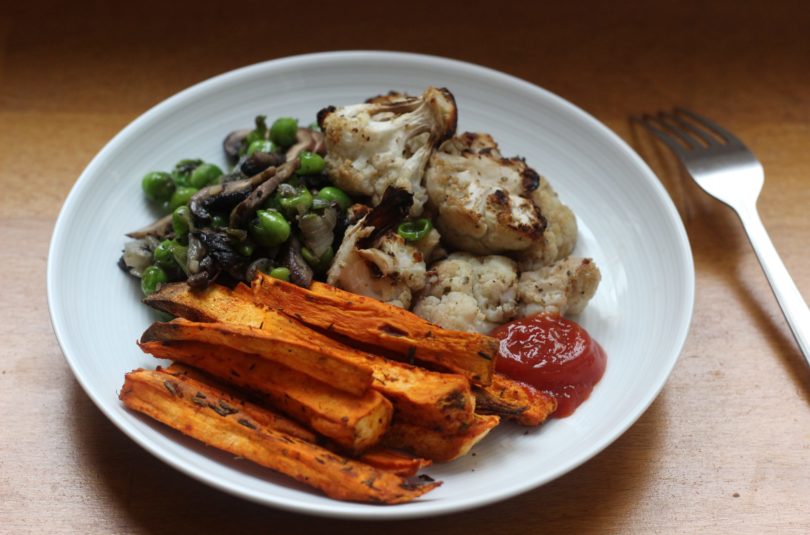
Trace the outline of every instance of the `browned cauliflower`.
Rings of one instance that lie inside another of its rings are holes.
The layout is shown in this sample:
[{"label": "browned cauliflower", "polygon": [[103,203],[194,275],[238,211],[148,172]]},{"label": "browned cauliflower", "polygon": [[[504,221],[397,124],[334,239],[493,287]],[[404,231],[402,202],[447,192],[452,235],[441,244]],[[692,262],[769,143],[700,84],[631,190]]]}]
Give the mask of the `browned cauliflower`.
[{"label": "browned cauliflower", "polygon": [[434,264],[428,273],[427,284],[415,304],[413,311],[418,315],[445,328],[487,333],[497,326],[514,318],[518,307],[518,276],[516,263],[507,257],[494,255],[479,257],[466,253],[454,253],[445,259]]},{"label": "browned cauliflower", "polygon": [[370,99],[366,103],[339,107],[328,107],[319,112],[318,119],[325,136],[327,151],[326,172],[336,185],[351,194],[370,197],[372,206],[376,206],[389,186],[400,188],[413,194],[413,203],[410,210],[410,216],[419,216],[428,197],[421,182],[432,150],[455,132],[457,116],[455,100],[447,89],[429,87],[419,98],[396,93]]},{"label": "browned cauliflower", "polygon": [[437,212],[436,224],[448,244],[454,248],[479,254],[518,253],[525,256],[528,267],[535,268],[535,261],[549,263],[570,253],[576,241],[576,222],[572,212],[560,202],[547,180],[540,176],[520,158],[503,158],[497,144],[489,134],[466,133],[450,139],[434,152],[425,175],[425,184],[431,204]]},{"label": "browned cauliflower", "polygon": [[[425,258],[430,256],[441,238],[435,229],[419,241],[407,242],[395,232],[395,227],[410,207],[410,194],[402,190],[391,188],[384,195],[380,205],[361,216],[357,222],[348,228],[327,275],[327,283],[352,292],[371,297],[406,309],[410,307],[413,294],[423,288],[426,282],[426,267]],[[360,216],[365,211],[355,208],[353,212]]]},{"label": "browned cauliflower", "polygon": [[519,309],[517,314],[522,317],[539,313],[579,314],[583,310],[595,293],[601,278],[600,271],[591,258],[567,257],[551,265],[532,271],[521,272],[518,288]]}]

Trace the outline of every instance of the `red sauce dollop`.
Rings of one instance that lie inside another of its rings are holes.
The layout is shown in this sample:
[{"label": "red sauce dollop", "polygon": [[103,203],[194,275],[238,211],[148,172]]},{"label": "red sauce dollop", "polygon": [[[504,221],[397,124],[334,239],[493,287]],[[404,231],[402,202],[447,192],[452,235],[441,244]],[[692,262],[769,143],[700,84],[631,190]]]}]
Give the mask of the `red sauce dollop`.
[{"label": "red sauce dollop", "polygon": [[577,407],[588,398],[595,384],[602,378],[606,365],[606,354],[599,344],[579,325],[558,315],[542,314],[516,320],[496,328],[491,335],[501,340],[496,370],[513,379],[526,383],[557,398],[558,406],[553,416],[560,418],[572,414]]}]

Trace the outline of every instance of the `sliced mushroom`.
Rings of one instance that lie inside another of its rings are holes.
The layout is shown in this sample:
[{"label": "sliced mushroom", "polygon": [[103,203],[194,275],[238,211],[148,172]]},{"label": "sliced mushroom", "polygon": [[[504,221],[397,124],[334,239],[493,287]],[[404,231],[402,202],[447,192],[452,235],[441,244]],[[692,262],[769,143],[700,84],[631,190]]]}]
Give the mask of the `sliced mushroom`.
[{"label": "sliced mushroom", "polygon": [[172,229],[172,214],[168,214],[160,219],[145,227],[127,234],[128,237],[135,239],[142,239],[151,236],[158,238],[162,238],[170,233]]},{"label": "sliced mushroom", "polygon": [[245,198],[237,205],[233,209],[230,214],[229,226],[233,228],[240,227],[245,224],[268,197],[275,191],[279,184],[283,183],[293,175],[300,165],[298,159],[287,162],[278,168],[273,167],[269,168],[258,175],[267,177]]},{"label": "sliced mushroom", "polygon": [[241,129],[230,132],[225,138],[223,142],[223,148],[226,155],[231,162],[232,163],[237,161],[239,157],[239,151],[245,139],[252,129]]},{"label": "sliced mushroom", "polygon": [[205,187],[196,193],[189,202],[189,207],[194,216],[205,221],[211,218],[210,210],[219,211],[227,211],[247,198],[253,190],[261,184],[275,175],[276,169],[271,167],[260,173],[247,179],[217,184]]},{"label": "sliced mushroom", "polygon": [[285,162],[285,156],[279,153],[267,153],[258,151],[243,160],[239,167],[242,173],[247,176],[253,176],[261,172],[270,167],[279,166]]},{"label": "sliced mushroom", "polygon": [[158,238],[151,236],[146,236],[145,238],[130,241],[125,243],[123,253],[119,260],[118,264],[120,268],[129,274],[136,277],[140,277],[145,269],[153,263],[153,252],[159,243]]},{"label": "sliced mushroom", "polygon": [[288,240],[286,249],[282,257],[282,265],[290,270],[290,282],[303,287],[308,288],[312,283],[314,273],[312,269],[303,258],[300,251],[301,247],[300,243],[297,238],[293,236]]},{"label": "sliced mushroom", "polygon": [[245,257],[241,255],[233,249],[232,242],[227,234],[208,229],[204,229],[196,234],[207,250],[209,255],[213,260],[215,267],[225,271],[234,278],[239,280],[243,278],[247,263]]},{"label": "sliced mushroom", "polygon": [[297,132],[296,143],[287,150],[286,155],[286,160],[290,161],[297,158],[298,154],[303,151],[315,152],[323,156],[326,154],[326,146],[323,134],[322,132],[301,127]]}]

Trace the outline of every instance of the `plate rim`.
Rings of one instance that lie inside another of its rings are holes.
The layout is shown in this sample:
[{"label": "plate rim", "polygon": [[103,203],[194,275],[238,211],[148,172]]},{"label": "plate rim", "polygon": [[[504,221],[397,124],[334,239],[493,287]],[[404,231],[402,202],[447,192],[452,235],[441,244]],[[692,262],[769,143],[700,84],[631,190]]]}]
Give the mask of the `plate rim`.
[{"label": "plate rim", "polygon": [[[83,170],[67,195],[56,220],[49,245],[46,278],[48,309],[52,327],[63,355],[76,379],[90,399],[116,427],[147,451],[172,467],[205,484],[256,503],[298,513],[327,517],[363,520],[393,520],[448,514],[476,508],[505,500],[546,484],[577,468],[602,451],[620,437],[641,417],[660,394],[682,353],[694,312],[695,281],[694,262],[686,230],[672,200],[660,181],[642,158],[621,138],[604,124],[571,102],[535,84],[495,69],[451,58],[407,52],[367,50],[343,50],[294,55],[240,67],[198,82],[176,93],[156,104],[130,122],[102,147]],[[611,433],[607,433],[566,464],[552,471],[542,483],[534,481],[513,487],[504,492],[478,499],[474,497],[464,503],[424,509],[410,509],[406,507],[372,507],[361,512],[342,510],[339,505],[303,504],[290,499],[263,498],[211,475],[197,471],[154,443],[136,427],[132,427],[108,407],[105,401],[94,395],[87,378],[78,372],[77,363],[69,353],[69,336],[61,322],[54,289],[57,283],[58,270],[53,259],[59,257],[63,236],[67,231],[65,222],[95,171],[107,154],[128,138],[132,132],[160,115],[163,111],[210,88],[229,84],[232,80],[267,69],[283,68],[287,63],[300,66],[325,61],[365,61],[378,59],[394,60],[420,66],[445,66],[458,72],[494,79],[548,99],[585,122],[624,157],[629,158],[645,177],[663,207],[678,239],[676,251],[681,260],[678,270],[684,277],[686,293],[679,316],[685,318],[674,338],[673,357],[662,370],[658,382]]]}]

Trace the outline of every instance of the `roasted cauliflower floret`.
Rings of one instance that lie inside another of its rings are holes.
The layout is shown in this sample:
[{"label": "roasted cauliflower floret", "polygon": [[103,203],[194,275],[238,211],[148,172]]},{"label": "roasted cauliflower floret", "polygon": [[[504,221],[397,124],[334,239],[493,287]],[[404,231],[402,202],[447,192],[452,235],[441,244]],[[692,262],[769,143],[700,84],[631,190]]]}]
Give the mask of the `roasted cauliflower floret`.
[{"label": "roasted cauliflower floret", "polygon": [[518,254],[521,270],[534,270],[551,264],[570,255],[576,245],[578,230],[575,216],[572,210],[560,201],[557,194],[545,178],[541,177],[538,187],[532,192],[531,197],[536,206],[538,206],[546,221],[546,227],[544,231],[542,240],[534,243],[527,249]]},{"label": "roasted cauliflower floret", "polygon": [[337,186],[352,194],[370,197],[372,205],[376,206],[389,186],[400,188],[413,194],[410,216],[419,216],[428,197],[421,180],[433,149],[455,132],[457,112],[454,98],[448,90],[430,87],[419,98],[396,93],[370,99],[366,103],[341,107],[329,107],[319,111],[318,120],[325,135],[327,151],[326,172]]},{"label": "roasted cauliflower floret", "polygon": [[579,314],[583,310],[595,293],[601,279],[601,274],[593,260],[587,258],[567,257],[551,265],[532,271],[521,272],[518,288],[519,309],[517,314],[522,317],[539,313]]},{"label": "roasted cauliflower floret", "polygon": [[445,328],[468,331],[489,332],[495,327],[513,318],[517,312],[517,294],[518,276],[516,262],[506,257],[493,255],[480,257],[465,253],[453,253],[448,258],[433,265],[428,273],[427,285],[419,297],[413,310],[416,314]]},{"label": "roasted cauliflower floret", "polygon": [[569,254],[576,240],[576,222],[570,210],[561,204],[547,180],[540,176],[520,158],[503,158],[497,144],[489,134],[465,133],[447,141],[432,155],[425,177],[425,184],[431,205],[437,210],[436,223],[446,242],[454,248],[479,254],[518,253],[533,258],[538,255],[547,263]]},{"label": "roasted cauliflower floret", "polygon": [[[348,228],[327,275],[327,283],[352,292],[367,296],[404,308],[410,308],[413,294],[423,288],[426,282],[426,266],[424,258],[430,255],[439,242],[438,232],[434,230],[419,241],[407,242],[395,232],[396,226],[408,212],[411,195],[403,190],[391,188],[384,196],[379,206],[363,215],[358,221]],[[353,207],[353,213],[359,215],[364,211]]]}]

